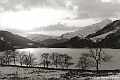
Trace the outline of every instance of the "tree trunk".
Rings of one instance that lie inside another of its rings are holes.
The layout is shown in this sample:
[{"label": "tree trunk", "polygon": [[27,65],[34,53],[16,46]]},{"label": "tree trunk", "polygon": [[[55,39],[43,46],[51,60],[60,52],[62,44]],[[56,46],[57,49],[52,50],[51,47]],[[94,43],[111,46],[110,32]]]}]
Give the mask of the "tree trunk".
[{"label": "tree trunk", "polygon": [[44,59],[43,63],[44,65],[44,69],[46,66],[46,64]]},{"label": "tree trunk", "polygon": [[58,62],[56,58],[56,69],[58,66]]},{"label": "tree trunk", "polygon": [[58,67],[57,63],[56,65],[56,69]]},{"label": "tree trunk", "polygon": [[98,74],[99,71],[99,61],[97,59],[96,64],[96,68]]},{"label": "tree trunk", "polygon": [[22,66],[22,62],[20,62],[21,67]]}]

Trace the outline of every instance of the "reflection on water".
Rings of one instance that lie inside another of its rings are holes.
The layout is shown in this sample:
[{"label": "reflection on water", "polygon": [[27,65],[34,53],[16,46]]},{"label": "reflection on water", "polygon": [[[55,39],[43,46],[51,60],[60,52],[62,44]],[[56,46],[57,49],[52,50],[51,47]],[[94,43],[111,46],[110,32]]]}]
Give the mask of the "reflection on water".
[{"label": "reflection on water", "polygon": [[56,52],[62,54],[67,54],[71,56],[77,58],[75,57],[79,57],[81,53],[87,53],[90,51],[87,49],[76,49],[62,48],[27,48],[25,49],[18,49],[18,51],[23,52],[27,53],[26,54],[30,52],[31,53],[37,56],[41,55],[43,53],[50,53],[50,54],[54,52]]},{"label": "reflection on water", "polygon": [[27,55],[29,53],[34,54],[35,57],[40,58],[40,55],[43,53],[47,53],[52,54],[50,53],[56,52],[62,54],[67,54],[73,57],[73,61],[76,62],[76,61],[79,57],[81,53],[87,53],[90,51],[87,49],[77,49],[63,48],[28,48],[24,49],[19,49],[20,52],[25,52]]},{"label": "reflection on water", "polygon": [[[22,53],[22,52],[27,54],[32,53],[30,54],[35,54],[33,55],[37,58],[38,62],[41,58],[41,54],[44,53],[49,53],[50,54],[54,52],[56,53],[63,54],[69,54],[67,55],[72,56],[73,59],[72,60],[73,63],[77,63],[77,62],[79,58],[81,53],[87,53],[90,51],[87,49],[77,49],[63,48],[27,48],[25,49],[18,49],[18,51]],[[73,66],[74,66],[74,65],[73,64]]]}]

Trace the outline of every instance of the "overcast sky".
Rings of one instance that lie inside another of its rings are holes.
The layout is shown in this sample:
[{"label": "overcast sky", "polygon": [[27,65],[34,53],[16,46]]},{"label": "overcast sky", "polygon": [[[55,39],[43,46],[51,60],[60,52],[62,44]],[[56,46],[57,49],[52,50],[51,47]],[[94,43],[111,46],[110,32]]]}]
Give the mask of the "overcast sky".
[{"label": "overcast sky", "polygon": [[5,29],[18,32],[26,31],[27,32],[32,32],[32,31],[36,32],[43,33],[43,34],[47,32],[47,34],[51,33],[51,31],[54,35],[54,32],[59,31],[58,34],[75,30],[79,27],[87,26],[88,25],[98,22],[103,19],[110,18],[119,18],[120,14],[120,0],[0,0],[0,25],[1,29]]}]

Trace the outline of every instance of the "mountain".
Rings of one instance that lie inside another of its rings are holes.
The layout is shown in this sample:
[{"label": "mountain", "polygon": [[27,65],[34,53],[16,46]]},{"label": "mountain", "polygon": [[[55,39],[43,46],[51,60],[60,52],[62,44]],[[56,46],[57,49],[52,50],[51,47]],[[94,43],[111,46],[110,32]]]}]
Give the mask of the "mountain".
[{"label": "mountain", "polygon": [[[99,31],[100,30],[105,29],[103,28],[107,26],[105,25],[108,25],[112,23],[112,20],[106,19],[98,23],[84,27],[83,27],[78,30],[74,32],[68,33],[61,35],[61,38],[65,39],[69,39],[63,42],[54,44],[51,46],[49,47],[59,47],[74,48],[80,48],[91,47],[95,47],[95,42],[90,38],[87,37],[91,34],[93,34]],[[104,36],[105,34],[104,35],[100,35],[100,36]]]},{"label": "mountain", "polygon": [[111,23],[105,26],[103,29],[99,30],[96,32],[88,35],[86,38],[94,39],[95,38],[100,38],[101,40],[97,42],[97,44],[101,44],[103,46],[101,47],[108,48],[120,48],[120,20],[115,20],[117,21],[114,21]]},{"label": "mountain", "polygon": [[[88,34],[89,35],[92,34],[100,30],[101,30],[107,25],[113,22],[112,21],[112,20],[107,19],[105,20],[104,20],[98,23],[91,25],[81,28],[78,30],[74,32],[64,34],[59,37],[61,37],[62,41],[59,40],[57,44],[57,42],[53,44],[50,42],[55,42],[55,40],[45,40],[44,43],[47,42],[47,44],[51,43],[51,44],[47,46],[52,47],[57,48],[55,47],[62,48],[60,47],[65,48],[80,48],[91,47],[95,47],[95,45],[94,41],[93,41],[88,38],[86,38]],[[67,40],[62,40],[64,39],[65,39]]]},{"label": "mountain", "polygon": [[22,37],[20,36],[7,31],[2,31],[1,29],[0,34],[0,39],[8,44],[12,45],[14,48],[18,48],[31,47],[38,47],[38,44],[37,43],[25,38],[26,37]]},{"label": "mountain", "polygon": [[[74,47],[72,48],[77,47],[75,48],[80,47],[88,47],[83,44],[90,44],[87,42],[93,43],[88,40],[84,39],[81,39],[83,38],[85,37],[90,34],[97,32],[99,30],[103,29],[104,27],[105,26],[110,23],[112,22],[112,20],[106,19],[102,21],[98,23],[84,27],[83,27],[76,31],[75,32],[67,33],[57,37],[55,36],[56,37],[52,36],[37,34],[31,34],[27,36],[27,38],[33,41],[39,42],[43,47]],[[60,25],[61,27],[60,23],[58,27],[60,28],[60,31],[61,29]],[[80,39],[78,39],[76,38],[76,36],[77,38],[78,36]],[[73,41],[72,41],[74,38],[76,39]],[[51,28],[50,26],[49,31]],[[54,29],[53,27],[52,29]],[[67,29],[66,27],[65,29]],[[79,44],[80,42],[80,46]],[[81,38],[80,37],[83,37]]]},{"label": "mountain", "polygon": [[107,25],[103,28],[94,33],[88,35],[87,38],[91,38],[101,35],[109,33],[109,34],[112,33],[116,32],[116,31],[120,30],[120,20],[115,20],[117,21],[114,21],[111,23]]},{"label": "mountain", "polygon": [[106,36],[106,38],[102,39],[101,42],[98,43],[102,44],[102,47],[107,48],[116,48],[120,49],[120,29],[119,31],[112,33]]},{"label": "mountain", "polygon": [[39,42],[49,39],[54,39],[58,37],[56,36],[51,36],[40,34],[28,34],[27,38],[33,41]]},{"label": "mountain", "polygon": [[[61,48],[83,48],[92,47],[96,47],[95,45],[101,44],[101,47],[106,48],[119,48],[120,50],[120,20],[112,21],[108,19],[104,20],[101,22],[85,27],[82,28],[77,31],[65,34],[62,35],[62,36],[54,38],[49,37],[49,38],[42,41],[39,42],[41,43],[46,47]],[[99,38],[99,42],[98,40]]]},{"label": "mountain", "polygon": [[90,34],[97,32],[97,31],[102,29],[103,27],[112,22],[112,20],[108,19],[106,19],[98,23],[84,27],[82,27],[78,30],[74,32],[64,34],[60,37],[71,39],[70,38],[77,36],[81,37],[85,37]]},{"label": "mountain", "polygon": [[26,37],[29,39],[33,41],[37,42],[43,47],[47,47],[54,44],[59,43],[61,43],[67,40],[65,39],[60,38],[57,36],[52,36],[40,34],[30,34]]},{"label": "mountain", "polygon": [[41,46],[42,44],[42,47],[47,47],[55,44],[62,43],[68,40],[68,39],[61,38],[60,36],[51,36],[40,34],[31,34],[27,36],[27,38],[33,41],[40,43]]},{"label": "mountain", "polygon": [[1,37],[0,42],[0,51],[9,50],[13,50],[13,47],[7,42],[3,40],[2,39]]},{"label": "mountain", "polygon": [[79,36],[76,36],[74,37],[69,40],[67,40],[63,42],[54,44],[49,46],[49,47],[56,48],[83,48],[94,47],[95,43],[93,42],[91,42],[93,41],[88,39],[77,37]]},{"label": "mountain", "polygon": [[53,45],[57,46],[58,44],[58,47],[60,43],[61,44],[67,41],[68,41],[68,39],[58,38],[60,37],[53,39],[47,39],[45,40],[40,42],[40,44],[44,46],[45,47],[52,47]]}]

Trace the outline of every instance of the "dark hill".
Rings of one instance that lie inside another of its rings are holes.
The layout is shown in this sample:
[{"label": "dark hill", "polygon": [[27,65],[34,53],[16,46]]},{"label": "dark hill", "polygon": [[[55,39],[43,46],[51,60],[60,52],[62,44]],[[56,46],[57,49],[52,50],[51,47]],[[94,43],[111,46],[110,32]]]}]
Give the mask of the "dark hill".
[{"label": "dark hill", "polygon": [[7,31],[0,31],[0,38],[2,38],[5,42],[10,44],[11,45],[15,48],[19,48],[32,47],[36,47],[40,46],[36,43],[30,40],[25,38],[25,37],[20,36]]},{"label": "dark hill", "polygon": [[74,37],[69,40],[65,42],[52,45],[49,47],[60,48],[81,48],[94,47],[95,43],[93,42],[92,41],[92,40],[87,39],[83,39],[77,36]]},{"label": "dark hill", "polygon": [[98,37],[102,39],[101,40],[100,42],[97,42],[97,44],[101,44],[103,46],[101,47],[108,48],[120,48],[120,20],[115,20],[117,21],[114,21],[111,23],[107,25],[102,29],[96,32],[97,33],[90,34],[85,38],[90,38],[91,39],[102,35],[106,35],[105,36],[103,39],[100,37]]}]

